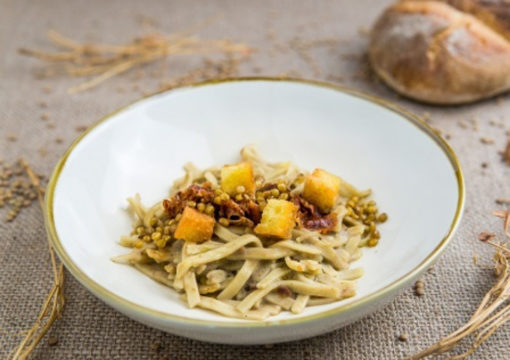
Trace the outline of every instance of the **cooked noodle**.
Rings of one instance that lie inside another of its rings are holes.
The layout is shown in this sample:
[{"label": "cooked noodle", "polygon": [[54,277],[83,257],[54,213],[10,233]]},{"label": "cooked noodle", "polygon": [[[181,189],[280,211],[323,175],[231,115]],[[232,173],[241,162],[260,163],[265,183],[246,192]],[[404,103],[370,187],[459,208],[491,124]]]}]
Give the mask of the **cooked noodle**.
[{"label": "cooked noodle", "polygon": [[[175,181],[170,191],[170,199],[145,208],[138,194],[128,200],[129,208],[135,219],[131,235],[121,237],[120,245],[131,248],[133,252],[111,259],[116,262],[133,266],[147,276],[182,293],[182,298],[190,308],[197,307],[215,312],[228,317],[262,321],[283,311],[299,314],[307,307],[330,303],[355,295],[355,280],[363,275],[362,268],[350,268],[350,264],[360,258],[363,246],[376,246],[380,236],[375,224],[386,221],[386,214],[378,214],[375,202],[368,199],[370,191],[360,191],[340,178],[320,170],[308,174],[290,162],[270,163],[261,158],[253,146],[247,146],[241,150],[242,163],[233,166],[228,170],[237,171],[243,166],[248,170],[233,177],[243,184],[231,189],[223,169],[218,167],[200,170],[190,163],[185,165],[185,177]],[[340,187],[334,189],[330,198],[323,198],[328,189],[315,193],[310,176],[328,176]],[[248,173],[254,179],[245,180]],[[324,207],[324,202],[329,202],[330,206]]]}]

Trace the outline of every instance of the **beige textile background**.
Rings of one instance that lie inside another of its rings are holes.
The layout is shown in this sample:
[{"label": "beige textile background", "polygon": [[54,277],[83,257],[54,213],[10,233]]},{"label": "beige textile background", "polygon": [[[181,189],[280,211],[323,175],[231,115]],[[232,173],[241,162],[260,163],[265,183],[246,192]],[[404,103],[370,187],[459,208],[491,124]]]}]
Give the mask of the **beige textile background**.
[{"label": "beige textile background", "polygon": [[[429,112],[432,125],[442,129],[458,155],[466,176],[467,195],[466,210],[460,227],[452,243],[430,273],[425,276],[426,295],[418,298],[410,288],[384,309],[340,330],[310,339],[271,346],[236,347],[198,342],[163,333],[135,322],[116,312],[97,299],[68,274],[65,290],[67,304],[63,315],[51,330],[51,336],[58,338],[58,345],[50,346],[45,338],[34,354],[36,359],[242,359],[398,359],[415,352],[453,330],[465,321],[493,280],[491,272],[475,266],[471,258],[476,253],[488,261],[491,252],[475,238],[483,230],[496,230],[501,236],[500,221],[490,215],[491,210],[502,207],[494,203],[497,197],[510,197],[509,168],[501,162],[498,152],[503,149],[506,141],[505,130],[497,122],[510,129],[510,97],[505,96],[468,106],[442,108],[421,105],[399,98],[384,86],[357,75],[363,68],[363,56],[367,43],[365,31],[389,1],[352,0],[336,1],[130,1],[0,0],[0,155],[7,162],[23,156],[41,173],[48,175],[66,148],[78,134],[75,127],[90,124],[108,113],[142,96],[144,90],[156,90],[158,82],[186,72],[192,65],[200,63],[200,57],[177,57],[168,61],[165,79],[151,73],[158,65],[146,67],[136,89],[133,85],[133,73],[118,77],[90,91],[70,96],[65,90],[79,81],[59,75],[38,81],[34,75],[41,65],[38,61],[20,56],[16,50],[22,46],[52,49],[45,37],[46,29],[53,28],[72,38],[110,42],[125,42],[156,27],[162,32],[175,32],[212,18],[213,22],[199,33],[205,38],[230,38],[258,48],[251,58],[240,66],[239,75],[278,75],[285,73],[310,78],[333,80],[397,102],[420,115]],[[10,224],[0,221],[0,358],[4,358],[20,338],[8,336],[24,329],[33,321],[50,286],[51,273],[40,210],[34,204]],[[504,359],[510,357],[510,326],[506,326],[481,347],[472,359]],[[312,66],[287,45],[293,41],[327,40],[308,51],[317,63]],[[57,127],[51,128],[39,117],[45,112]],[[482,144],[481,137],[493,138],[495,144]],[[407,333],[407,343],[396,340],[400,333]],[[18,135],[18,142],[5,140],[11,134]],[[48,109],[40,109],[40,101],[48,102]],[[5,209],[0,209],[0,218],[6,217]],[[60,137],[64,140],[60,145],[55,140]]]}]

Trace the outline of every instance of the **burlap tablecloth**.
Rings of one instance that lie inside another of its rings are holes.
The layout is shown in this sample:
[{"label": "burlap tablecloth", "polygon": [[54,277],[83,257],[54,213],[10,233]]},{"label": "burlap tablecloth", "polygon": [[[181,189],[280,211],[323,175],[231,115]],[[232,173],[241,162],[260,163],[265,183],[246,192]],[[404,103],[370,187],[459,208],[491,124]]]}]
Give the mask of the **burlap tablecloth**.
[{"label": "burlap tablecloth", "polygon": [[[152,66],[146,68],[134,87],[133,73],[116,78],[90,91],[70,96],[65,90],[79,81],[60,75],[38,81],[34,74],[42,66],[38,61],[18,55],[17,48],[24,46],[52,49],[44,35],[50,27],[77,39],[125,42],[156,27],[159,31],[174,32],[213,19],[200,33],[206,38],[231,38],[258,48],[249,61],[241,65],[239,75],[276,75],[288,73],[308,78],[336,80],[353,87],[394,100],[418,114],[429,113],[432,124],[442,129],[458,155],[466,176],[467,196],[466,210],[460,227],[451,244],[432,271],[425,276],[426,296],[416,297],[410,288],[383,310],[342,329],[319,337],[285,344],[245,347],[202,343],[174,336],[146,327],[114,311],[92,295],[68,274],[65,289],[67,304],[64,312],[49,333],[59,341],[52,347],[45,338],[34,354],[39,359],[131,358],[136,359],[235,359],[239,358],[284,359],[397,359],[413,353],[434,342],[466,321],[493,280],[492,273],[474,265],[472,259],[475,253],[488,260],[490,251],[477,240],[477,233],[489,229],[500,232],[500,221],[489,215],[498,197],[510,197],[509,177],[510,169],[502,163],[498,154],[506,142],[505,131],[499,123],[510,129],[510,103],[507,96],[468,106],[443,108],[420,105],[401,99],[382,85],[359,76],[367,39],[364,32],[389,1],[354,0],[350,1],[188,1],[25,1],[1,0],[0,5],[0,155],[7,162],[23,156],[41,173],[49,175],[61,155],[78,133],[75,127],[90,124],[111,111],[140,97],[143,90],[155,90],[161,79],[151,73]],[[0,357],[5,357],[21,338],[11,335],[27,328],[34,320],[50,286],[51,272],[41,213],[35,203],[10,224],[0,220]],[[510,357],[510,326],[499,330],[473,357],[479,359],[504,359]],[[178,57],[168,61],[166,80],[189,70],[190,63],[199,62],[198,58]],[[287,45],[294,40],[303,43],[319,40],[309,51],[315,62],[306,61]],[[481,137],[493,138],[495,144],[482,144]],[[6,141],[10,133],[19,136],[16,142]],[[405,343],[397,339],[403,332],[409,337]],[[44,112],[50,119],[45,121],[39,119]],[[47,110],[40,107],[41,100],[48,104]],[[48,126],[49,120],[56,124],[55,129]],[[0,210],[1,219],[5,217],[5,210]]]}]

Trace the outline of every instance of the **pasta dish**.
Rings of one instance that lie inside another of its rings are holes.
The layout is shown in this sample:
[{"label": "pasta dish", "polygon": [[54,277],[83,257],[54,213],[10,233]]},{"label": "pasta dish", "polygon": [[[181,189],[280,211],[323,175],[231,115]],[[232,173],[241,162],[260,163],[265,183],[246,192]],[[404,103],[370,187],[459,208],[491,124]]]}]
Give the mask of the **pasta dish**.
[{"label": "pasta dish", "polygon": [[362,247],[375,247],[381,237],[377,225],[387,220],[387,214],[379,213],[376,203],[370,199],[370,190],[361,191],[339,177],[319,168],[309,173],[289,162],[271,163],[263,160],[253,146],[246,146],[241,151],[241,161],[235,164],[201,170],[189,163],[184,166],[185,176],[174,183],[167,198],[148,208],[142,205],[139,194],[128,199],[130,212],[135,216],[131,235],[121,237],[120,245],[133,249],[130,253],[113,258],[115,262],[131,265],[149,277],[177,291],[190,308],[197,307],[215,312],[228,317],[255,320],[264,320],[283,311],[301,313],[305,307],[335,302],[355,295],[355,280],[363,275],[363,268],[350,266],[362,256]]}]

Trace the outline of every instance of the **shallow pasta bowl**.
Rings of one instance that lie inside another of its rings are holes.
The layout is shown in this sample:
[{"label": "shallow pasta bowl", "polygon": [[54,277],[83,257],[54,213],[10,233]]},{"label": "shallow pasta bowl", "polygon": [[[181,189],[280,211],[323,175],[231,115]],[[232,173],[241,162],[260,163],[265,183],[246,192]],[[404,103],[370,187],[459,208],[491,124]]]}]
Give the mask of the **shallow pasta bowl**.
[{"label": "shallow pasta bowl", "polygon": [[[333,330],[362,317],[387,303],[431,265],[446,247],[460,220],[464,202],[464,187],[461,169],[453,152],[426,124],[406,111],[385,101],[343,87],[311,81],[250,78],[209,82],[158,94],[129,105],[99,121],[74,142],[57,165],[49,184],[46,199],[46,224],[53,246],[70,272],[97,297],[124,314],[147,325],[175,334],[205,341],[238,344],[255,344],[288,341],[312,336]],[[381,209],[389,214],[389,220],[381,228],[381,241],[377,247],[363,249],[363,257],[355,265],[364,267],[365,275],[359,280],[356,297],[329,304],[307,308],[300,314],[282,313],[264,322],[230,319],[199,309],[189,309],[174,291],[157,283],[130,267],[112,263],[111,257],[127,252],[118,243],[119,236],[129,233],[131,220],[125,209],[127,197],[139,192],[146,206],[162,199],[175,178],[182,176],[182,164],[191,161],[200,167],[233,162],[238,158],[238,149],[249,143],[256,143],[261,155],[271,161],[289,160],[306,169],[321,167],[339,175],[361,188],[372,188],[374,198]]]}]

